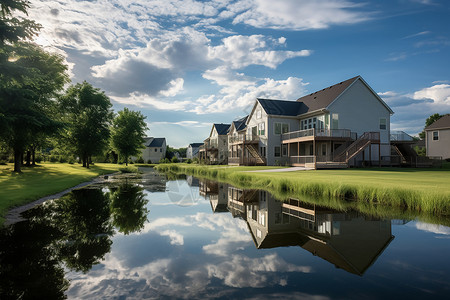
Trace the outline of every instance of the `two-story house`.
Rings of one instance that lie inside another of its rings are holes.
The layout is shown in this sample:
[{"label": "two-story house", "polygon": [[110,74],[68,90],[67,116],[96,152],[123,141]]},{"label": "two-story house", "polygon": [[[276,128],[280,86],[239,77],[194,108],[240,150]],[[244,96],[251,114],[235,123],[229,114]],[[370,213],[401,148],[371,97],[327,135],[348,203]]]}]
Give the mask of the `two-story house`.
[{"label": "two-story house", "polygon": [[192,143],[190,144],[189,144],[186,150],[186,158],[188,159],[192,159],[198,157],[199,153],[199,148],[204,144],[202,143]]},{"label": "two-story house", "polygon": [[228,156],[228,132],[231,125],[230,124],[216,123],[213,125],[208,138],[204,140],[204,145],[199,147],[199,158],[204,161],[211,164],[226,164]]},{"label": "two-story house", "polygon": [[[379,164],[382,159],[390,157],[390,116],[394,113],[389,107],[370,87],[359,75],[347,80],[300,98],[296,101],[290,101],[266,99],[257,99],[249,116],[246,121],[246,131],[239,137],[234,139],[234,144],[242,148],[242,156],[249,158],[238,161],[240,165],[255,164],[303,166],[315,168],[346,167],[350,165]],[[234,160],[229,163],[237,164]]]},{"label": "two-story house", "polygon": [[163,138],[145,137],[147,138],[144,138],[144,147],[142,150],[142,157],[147,164],[149,161],[152,163],[157,163],[166,156],[166,151],[167,147],[166,144],[166,140],[167,139]]},{"label": "two-story house", "polygon": [[442,157],[442,159],[450,159],[450,113],[440,118],[430,125],[425,128],[426,138],[425,137],[426,149],[426,153],[428,157]]}]

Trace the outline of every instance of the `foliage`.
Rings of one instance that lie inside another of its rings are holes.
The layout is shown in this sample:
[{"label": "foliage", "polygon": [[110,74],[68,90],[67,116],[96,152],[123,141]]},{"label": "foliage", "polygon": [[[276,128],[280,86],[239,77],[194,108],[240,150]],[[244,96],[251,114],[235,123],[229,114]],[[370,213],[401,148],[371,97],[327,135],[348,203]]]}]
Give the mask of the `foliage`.
[{"label": "foliage", "polygon": [[139,172],[138,167],[134,166],[125,166],[127,167],[123,167],[119,168],[119,171],[122,173],[137,173]]},{"label": "foliage", "polygon": [[178,158],[175,156],[173,156],[171,160],[172,163],[178,163]]},{"label": "foliage", "polygon": [[23,40],[30,39],[37,34],[41,27],[41,26],[31,20],[22,17],[12,16],[16,12],[20,12],[26,14],[29,7],[29,1],[23,0],[2,0],[0,4],[1,4],[0,20],[0,45],[3,49],[6,45],[4,44],[18,42],[19,40]]},{"label": "foliage", "polygon": [[418,156],[426,156],[426,148],[424,147],[415,146],[414,149]]},{"label": "foliage", "polygon": [[132,111],[125,107],[124,110],[118,112],[118,115],[114,118],[112,127],[111,142],[112,148],[119,153],[119,155],[125,158],[126,165],[128,165],[128,157],[140,154],[140,149],[144,148],[143,143],[143,138],[145,134],[145,130],[148,129],[145,121],[146,117],[142,115],[140,111]]},{"label": "foliage", "polygon": [[102,153],[108,144],[110,133],[109,126],[114,114],[110,109],[112,105],[109,98],[102,92],[85,81],[83,83],[74,85],[68,88],[65,95],[59,99],[59,104],[63,115],[63,119],[67,125],[64,132],[64,142],[71,147],[74,152],[78,154],[83,163],[83,167],[89,168],[90,160],[90,156]]},{"label": "foliage", "polygon": [[148,211],[146,207],[148,202],[143,192],[143,188],[126,182],[113,191],[110,196],[111,202],[112,223],[118,230],[126,235],[140,230],[144,228],[144,224],[147,220]]}]

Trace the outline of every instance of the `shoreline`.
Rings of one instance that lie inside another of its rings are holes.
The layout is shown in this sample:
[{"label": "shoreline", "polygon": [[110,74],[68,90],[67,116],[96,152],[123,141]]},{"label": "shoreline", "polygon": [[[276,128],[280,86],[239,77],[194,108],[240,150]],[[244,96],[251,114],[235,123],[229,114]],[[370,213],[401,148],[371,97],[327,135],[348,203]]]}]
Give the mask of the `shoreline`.
[{"label": "shoreline", "polygon": [[73,190],[87,186],[91,184],[97,183],[101,183],[106,181],[105,176],[111,176],[119,173],[116,172],[108,174],[101,175],[89,181],[81,183],[75,186],[66,189],[62,191],[55,194],[49,195],[33,201],[23,205],[10,209],[4,217],[3,226],[8,226],[24,220],[26,220],[20,215],[24,212],[35,207],[36,206],[41,204],[49,200],[57,199],[69,193]]}]

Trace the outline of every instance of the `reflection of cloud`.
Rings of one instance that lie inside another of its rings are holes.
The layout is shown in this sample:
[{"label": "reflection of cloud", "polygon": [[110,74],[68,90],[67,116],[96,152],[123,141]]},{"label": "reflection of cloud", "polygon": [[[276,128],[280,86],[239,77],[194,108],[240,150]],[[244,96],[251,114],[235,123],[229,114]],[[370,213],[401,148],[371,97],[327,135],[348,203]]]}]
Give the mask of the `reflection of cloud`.
[{"label": "reflection of cloud", "polygon": [[314,295],[298,292],[290,292],[288,293],[280,293],[264,294],[260,294],[253,297],[247,298],[245,299],[250,300],[259,300],[280,299],[289,300],[293,299],[300,300],[304,299],[313,300],[325,300],[330,299],[329,297],[320,295]]},{"label": "reflection of cloud", "polygon": [[173,230],[167,230],[160,232],[160,235],[170,237],[171,241],[170,243],[173,245],[182,245],[184,244],[184,240],[183,235]]},{"label": "reflection of cloud", "polygon": [[448,227],[441,225],[431,224],[419,222],[417,222],[415,226],[418,230],[420,230],[430,232],[437,234],[444,235],[450,235],[450,227]]}]

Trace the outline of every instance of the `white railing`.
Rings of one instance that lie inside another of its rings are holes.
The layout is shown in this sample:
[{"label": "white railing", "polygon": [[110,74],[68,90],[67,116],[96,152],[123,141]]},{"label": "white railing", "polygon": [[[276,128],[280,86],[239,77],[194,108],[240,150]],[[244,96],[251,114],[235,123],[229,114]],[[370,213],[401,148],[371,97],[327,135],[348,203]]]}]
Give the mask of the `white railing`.
[{"label": "white railing", "polygon": [[391,131],[390,134],[390,141],[412,141],[414,140],[413,137],[406,133],[402,131]]},{"label": "white railing", "polygon": [[259,140],[259,136],[255,135],[251,135],[239,134],[241,135],[233,136],[229,136],[228,141],[230,143],[235,143],[248,142],[257,141]]},{"label": "white railing", "polygon": [[356,139],[357,136],[355,132],[351,132],[350,130],[346,129],[305,129],[307,130],[302,130],[286,133],[282,135],[282,139],[283,141],[297,138],[313,136],[316,137],[326,137],[347,138]]}]

